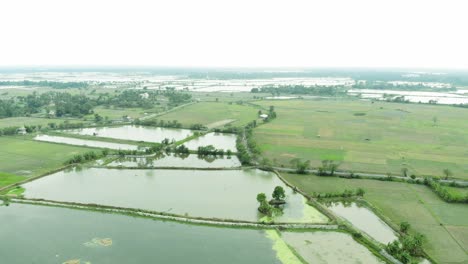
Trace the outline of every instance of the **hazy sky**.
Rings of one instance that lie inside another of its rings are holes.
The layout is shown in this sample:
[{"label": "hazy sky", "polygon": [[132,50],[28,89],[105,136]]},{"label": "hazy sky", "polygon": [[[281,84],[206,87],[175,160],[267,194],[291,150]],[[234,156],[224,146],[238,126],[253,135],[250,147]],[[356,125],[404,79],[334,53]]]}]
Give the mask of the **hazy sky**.
[{"label": "hazy sky", "polygon": [[193,0],[189,1],[175,0],[158,1],[128,0],[1,0],[0,5],[0,65],[143,65],[166,66],[246,66],[299,67],[310,66],[345,67],[356,66],[468,68],[468,1],[442,0],[307,0],[303,1],[291,0],[278,1],[272,0]]}]

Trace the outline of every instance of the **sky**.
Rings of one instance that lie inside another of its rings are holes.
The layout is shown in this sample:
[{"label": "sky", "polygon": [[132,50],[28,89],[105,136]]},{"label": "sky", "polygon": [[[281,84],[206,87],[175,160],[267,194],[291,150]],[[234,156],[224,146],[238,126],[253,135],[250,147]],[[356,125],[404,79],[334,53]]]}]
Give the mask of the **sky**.
[{"label": "sky", "polygon": [[0,5],[0,66],[35,65],[104,65],[194,67],[387,67],[468,69],[468,1],[462,0],[289,0],[280,1],[272,0],[193,0],[189,1],[177,0],[155,1],[135,0],[1,0]]}]

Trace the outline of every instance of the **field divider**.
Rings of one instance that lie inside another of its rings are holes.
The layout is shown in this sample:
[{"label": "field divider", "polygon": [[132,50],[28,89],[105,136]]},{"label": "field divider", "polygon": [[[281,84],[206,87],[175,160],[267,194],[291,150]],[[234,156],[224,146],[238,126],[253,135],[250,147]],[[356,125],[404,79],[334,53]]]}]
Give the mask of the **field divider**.
[{"label": "field divider", "polygon": [[301,229],[334,230],[339,229],[338,225],[305,223],[266,223],[250,221],[215,218],[194,217],[148,210],[113,206],[94,204],[90,204],[71,202],[54,201],[52,200],[27,198],[11,198],[10,202],[47,206],[86,210],[98,211],[108,213],[115,213],[164,220],[187,223],[203,225],[246,228],[265,229]]},{"label": "field divider", "polygon": [[124,169],[135,170],[139,169],[146,170],[150,169],[171,170],[192,170],[213,171],[234,170],[240,170],[244,169],[242,166],[229,168],[223,167],[215,167],[213,168],[209,167],[205,168],[201,167],[186,167],[168,166],[164,166],[156,167],[158,166],[145,167],[131,166],[127,167],[123,166],[90,166],[90,168],[96,168],[117,169]]}]

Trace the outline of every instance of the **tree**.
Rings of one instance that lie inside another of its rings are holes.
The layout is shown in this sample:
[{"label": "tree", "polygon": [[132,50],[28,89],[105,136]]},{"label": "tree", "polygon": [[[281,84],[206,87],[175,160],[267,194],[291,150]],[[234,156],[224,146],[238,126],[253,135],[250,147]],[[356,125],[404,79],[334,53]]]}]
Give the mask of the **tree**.
[{"label": "tree", "polygon": [[297,158],[293,159],[289,162],[296,168],[296,172],[299,174],[305,174],[310,167],[310,162],[309,160],[303,161],[300,159]]},{"label": "tree", "polygon": [[406,177],[407,177],[408,172],[408,168],[402,168],[401,171],[403,176]]},{"label": "tree", "polygon": [[284,200],[285,196],[286,196],[285,193],[284,189],[280,186],[276,186],[272,194],[272,197],[276,200]]},{"label": "tree", "polygon": [[96,113],[97,114],[94,114],[95,123],[96,121],[97,123],[102,121],[103,119],[101,115],[100,117],[100,115]]},{"label": "tree", "polygon": [[433,126],[436,126],[438,121],[438,119],[435,115],[432,119],[433,123]]},{"label": "tree", "polygon": [[443,172],[445,176],[446,181],[451,175],[452,177],[452,172],[448,169],[444,169]]},{"label": "tree", "polygon": [[404,221],[405,222],[401,222],[400,225],[400,230],[401,232],[406,234],[410,228],[410,224],[408,222]]},{"label": "tree", "polygon": [[265,193],[259,193],[258,195],[257,193],[257,198],[256,198],[259,203],[265,202],[266,201],[266,197]]},{"label": "tree", "polygon": [[358,196],[362,196],[360,197],[364,196],[365,192],[365,190],[361,188],[358,188],[356,191],[356,195]]},{"label": "tree", "polygon": [[263,193],[259,193],[256,198],[257,200],[260,204],[258,208],[258,211],[266,215],[271,216],[272,216],[273,212],[273,209],[266,200],[266,195]]}]

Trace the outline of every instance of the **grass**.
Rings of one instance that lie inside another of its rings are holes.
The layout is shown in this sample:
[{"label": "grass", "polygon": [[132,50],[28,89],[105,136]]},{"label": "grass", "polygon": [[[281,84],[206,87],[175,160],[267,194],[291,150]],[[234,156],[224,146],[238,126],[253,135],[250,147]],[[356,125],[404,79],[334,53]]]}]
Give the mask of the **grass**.
[{"label": "grass", "polygon": [[311,175],[283,174],[285,179],[309,194],[316,192],[341,192],[347,189],[363,188],[366,192],[364,198],[374,206],[384,215],[397,225],[403,221],[408,221],[414,230],[423,234],[426,238],[425,250],[432,258],[441,263],[468,263],[468,221],[468,206],[464,204],[450,204],[443,201],[426,186],[396,182],[388,182],[364,179],[346,179],[334,177],[322,177]]},{"label": "grass", "polygon": [[93,114],[86,117],[91,120],[94,119],[94,113],[98,114],[103,117],[107,117],[111,120],[121,120],[123,116],[128,116],[132,118],[133,119],[140,118],[145,116],[145,113],[150,114],[160,112],[164,110],[157,108],[146,109],[140,108],[107,108],[100,106],[93,108]]},{"label": "grass", "polygon": [[[96,149],[82,147],[65,145],[50,143],[34,141],[27,137],[4,137],[0,137],[0,169],[2,173],[29,176],[37,176],[62,167],[64,162],[68,159],[77,154],[82,154]],[[10,176],[4,181],[0,181],[0,183],[5,185],[22,180],[25,177],[19,176],[16,177]]]},{"label": "grass", "polygon": [[[45,127],[50,123],[56,123],[57,125],[67,120],[67,119],[46,118],[30,117],[13,117],[9,118],[4,118],[0,119],[0,130],[1,128],[10,127],[20,127],[26,125],[30,126],[33,125],[37,126],[38,125],[42,125],[40,126]],[[75,119],[69,119],[68,121],[71,123],[78,123],[83,121],[76,119]]]},{"label": "grass", "polygon": [[[447,106],[438,106],[359,101],[358,100],[317,100],[259,101],[255,103],[267,107],[274,104],[278,117],[269,123],[254,130],[255,139],[265,155],[279,164],[289,166],[289,162],[293,157],[310,160],[313,167],[319,166],[321,161],[327,159],[341,162],[340,169],[359,172],[390,173],[400,176],[402,167],[409,168],[409,175],[442,177],[444,168],[451,170],[454,178],[468,179],[468,122],[461,122],[468,113],[468,110]],[[438,120],[435,125],[432,119],[435,115]],[[365,113],[365,115],[354,115],[357,113]]]},{"label": "grass", "polygon": [[0,188],[4,186],[5,186],[21,181],[25,179],[25,177],[8,173],[0,172]]},{"label": "grass", "polygon": [[186,127],[188,127],[193,124],[202,124],[207,126],[213,123],[229,119],[234,119],[236,120],[230,124],[236,126],[244,125],[253,120],[257,120],[258,109],[247,105],[240,105],[233,103],[232,104],[220,102],[201,102],[190,105],[169,113],[158,117],[155,119],[169,121],[176,120],[181,123]]}]

